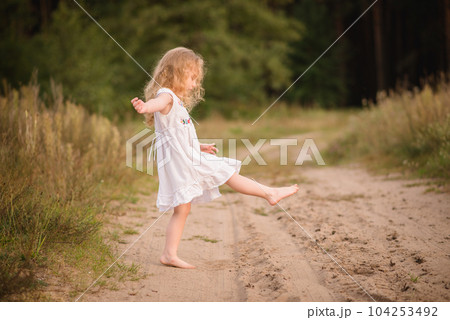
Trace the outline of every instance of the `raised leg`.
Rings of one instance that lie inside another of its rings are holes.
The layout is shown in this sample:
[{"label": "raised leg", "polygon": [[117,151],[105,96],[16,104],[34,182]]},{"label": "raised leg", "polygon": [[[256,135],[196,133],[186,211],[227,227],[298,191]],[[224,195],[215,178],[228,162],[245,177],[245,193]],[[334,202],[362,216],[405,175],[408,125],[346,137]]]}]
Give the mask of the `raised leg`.
[{"label": "raised leg", "polygon": [[235,172],[230,179],[225,183],[229,186],[234,190],[244,194],[256,196],[266,199],[272,206],[278,203],[282,199],[287,197],[297,192],[299,189],[298,185],[296,184],[286,187],[275,188],[266,186],[246,177],[241,175]]},{"label": "raised leg", "polygon": [[160,262],[163,264],[180,268],[191,269],[196,267],[178,258],[177,253],[178,246],[180,241],[186,220],[191,208],[191,203],[185,203],[187,204],[182,204],[174,208],[174,212],[170,220],[166,230],[166,238],[165,247],[162,255],[160,258]]}]

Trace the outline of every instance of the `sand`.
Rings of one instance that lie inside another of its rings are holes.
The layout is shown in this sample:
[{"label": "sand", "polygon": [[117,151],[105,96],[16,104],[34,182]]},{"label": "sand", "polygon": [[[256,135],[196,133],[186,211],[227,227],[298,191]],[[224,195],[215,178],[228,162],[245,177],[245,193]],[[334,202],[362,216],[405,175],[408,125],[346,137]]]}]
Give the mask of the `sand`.
[{"label": "sand", "polygon": [[[129,264],[138,263],[145,278],[120,281],[112,289],[106,285],[93,287],[79,300],[84,301],[373,301],[440,301],[450,301],[450,196],[446,193],[426,192],[429,187],[424,181],[405,180],[397,176],[372,176],[364,169],[353,166],[340,167],[298,166],[291,171],[289,176],[276,180],[253,176],[259,182],[278,186],[287,185],[296,180],[301,181],[300,192],[280,202],[280,206],[271,207],[264,199],[224,191],[223,196],[209,203],[192,205],[179,249],[179,257],[198,267],[194,270],[183,270],[162,265],[157,261],[163,249],[165,231],[171,212],[167,212],[119,261]],[[140,234],[122,236],[125,241],[116,247],[119,255],[161,214],[155,208],[156,195],[142,196],[135,206],[146,207],[148,211],[135,214],[132,204],[125,215],[114,218],[116,223],[136,229]],[[331,257],[345,270],[338,266]]]}]

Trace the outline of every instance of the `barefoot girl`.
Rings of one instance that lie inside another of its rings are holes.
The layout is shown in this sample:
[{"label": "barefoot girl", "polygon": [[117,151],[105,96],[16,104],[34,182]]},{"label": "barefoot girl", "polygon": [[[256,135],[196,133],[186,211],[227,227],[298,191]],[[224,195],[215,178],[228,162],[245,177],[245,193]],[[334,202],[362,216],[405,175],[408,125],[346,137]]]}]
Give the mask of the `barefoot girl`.
[{"label": "barefoot girl", "polygon": [[274,205],[282,199],[299,191],[297,184],[288,187],[274,188],[260,184],[239,174],[241,166],[241,161],[214,155],[219,150],[212,144],[199,144],[195,128],[189,115],[190,110],[202,99],[204,91],[202,87],[202,82],[204,74],[204,66],[203,59],[191,50],[183,47],[178,47],[167,52],[158,63],[154,71],[153,77],[145,87],[145,102],[135,97],[131,102],[138,113],[144,114],[148,126],[154,125],[156,137],[157,163],[159,180],[159,189],[156,204],[160,211],[165,212],[173,208],[174,212],[167,227],[165,247],[159,262],[163,264],[183,268],[196,268],[177,257],[177,251],[187,216],[191,208],[191,203],[198,203],[211,201],[221,195],[218,188],[225,183],[233,189],[241,193],[266,199],[270,205]]}]

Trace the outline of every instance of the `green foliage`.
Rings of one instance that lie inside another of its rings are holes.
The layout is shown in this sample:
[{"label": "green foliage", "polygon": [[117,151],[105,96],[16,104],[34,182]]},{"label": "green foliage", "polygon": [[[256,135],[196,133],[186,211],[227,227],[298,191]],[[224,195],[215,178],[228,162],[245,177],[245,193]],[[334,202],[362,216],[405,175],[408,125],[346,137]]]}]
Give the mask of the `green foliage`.
[{"label": "green foliage", "polygon": [[[2,0],[0,4],[0,76],[17,88],[28,79],[34,68],[40,72],[39,81],[45,93],[50,94],[50,79],[63,84],[68,97],[95,112],[106,116],[110,119],[140,118],[129,105],[130,98],[137,96],[143,97],[143,88],[155,64],[165,51],[178,46],[190,47],[205,57],[209,71],[205,78],[206,101],[193,110],[193,116],[198,119],[217,111],[228,117],[243,116],[254,119],[315,61],[370,4],[365,0],[349,1],[322,0],[230,1],[207,0],[193,1],[173,0],[169,1],[155,0],[116,1],[84,0],[77,1],[138,62],[139,66],[71,0],[22,1],[18,0]],[[399,0],[391,3],[378,2],[376,8],[384,13],[375,24],[373,8],[347,33],[332,46],[283,97],[284,101],[296,105],[345,106],[359,103],[362,97],[374,99],[377,91],[394,85],[397,80],[407,78],[416,85],[425,74],[434,74],[447,68],[443,43],[446,18],[438,2],[418,2],[413,5],[408,0]],[[374,35],[378,32],[383,35],[378,41]],[[386,59],[377,59],[380,54]]]},{"label": "green foliage", "polygon": [[[91,20],[87,20],[85,15],[80,9],[76,10],[72,5],[61,2],[58,8],[53,14],[51,25],[32,39],[37,55],[35,55],[35,65],[40,71],[41,80],[52,78],[59,83],[63,83],[67,90],[67,94],[70,99],[84,105],[88,110],[105,115],[111,118],[121,107],[113,101],[115,97],[114,86],[114,78],[120,70],[114,61],[118,53],[114,43]],[[41,81],[46,84],[45,88],[48,92],[48,81]]]},{"label": "green foliage", "polygon": [[[228,116],[235,114],[234,110],[267,102],[271,93],[280,91],[288,85],[292,76],[286,60],[289,49],[288,42],[299,39],[299,23],[286,17],[281,10],[274,10],[267,4],[254,0],[221,2],[216,0],[202,1],[151,1],[138,0],[121,2],[85,1],[79,2],[149,74],[163,53],[176,46],[186,46],[198,52],[205,58],[208,70],[205,80],[207,100],[198,110],[194,109],[197,117],[208,115],[213,108]],[[39,70],[40,82],[46,92],[50,92],[50,78],[64,85],[68,97],[86,107],[92,112],[98,112],[111,118],[122,118],[131,111],[129,101],[133,96],[142,95],[144,84],[150,77],[138,66],[72,1],[60,1],[56,10],[52,12],[50,22],[31,36],[21,30],[19,39],[8,38],[0,43],[0,48],[9,47],[9,63],[0,63],[0,69],[4,75],[13,76],[19,82],[27,79],[34,67]],[[15,4],[17,13],[28,8],[28,4]]]},{"label": "green foliage", "polygon": [[[158,2],[149,5],[142,1],[125,2],[121,10],[121,21],[128,21],[125,31],[116,21],[114,33],[126,46],[131,54],[150,72],[153,66],[164,52],[176,46],[186,46],[198,52],[205,58],[208,71],[204,83],[207,94],[207,100],[198,115],[205,116],[213,108],[227,116],[232,116],[236,105],[257,104],[267,100],[267,88],[275,90],[288,85],[291,74],[284,62],[288,53],[287,41],[298,38],[298,24],[280,14],[273,14],[268,7],[256,1],[231,1],[219,4],[214,1],[204,1],[188,2],[184,1]],[[123,77],[134,82],[129,92],[142,87],[147,77],[143,73],[128,65]],[[113,21],[104,20],[106,25],[114,29]],[[130,38],[130,34],[136,35]],[[127,61],[128,57],[123,56]]]},{"label": "green foliage", "polygon": [[[348,58],[344,53],[347,53],[345,39],[340,39],[338,44],[331,49],[316,62],[290,90],[287,96],[290,100],[309,105],[318,104],[323,107],[329,107],[338,106],[344,104],[348,85],[343,73],[343,68]],[[331,18],[335,13],[331,13],[331,6],[325,5],[322,1],[308,0],[304,0],[295,4],[292,15],[304,24],[304,29],[302,33],[302,38],[292,43],[292,52],[289,60],[294,77],[293,81],[305,72],[308,68],[337,38],[334,22]],[[338,8],[346,7],[339,3]]]}]

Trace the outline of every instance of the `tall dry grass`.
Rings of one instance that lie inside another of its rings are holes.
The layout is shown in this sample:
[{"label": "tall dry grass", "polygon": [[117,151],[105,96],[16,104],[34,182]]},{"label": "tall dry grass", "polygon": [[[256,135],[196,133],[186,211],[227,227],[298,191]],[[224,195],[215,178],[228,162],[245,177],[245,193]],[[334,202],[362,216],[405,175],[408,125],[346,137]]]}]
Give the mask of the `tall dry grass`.
[{"label": "tall dry grass", "polygon": [[346,137],[339,140],[331,146],[329,152],[336,158],[357,158],[362,156],[374,163],[408,169],[426,177],[450,178],[450,83],[443,78],[433,85],[425,84],[423,88],[412,91],[403,90],[387,94],[383,92],[378,95],[376,104],[370,103],[367,109],[352,118]]},{"label": "tall dry grass", "polygon": [[0,296],[28,287],[33,283],[33,276],[35,267],[44,263],[55,246],[72,248],[96,236],[101,223],[99,216],[104,210],[105,200],[110,186],[129,179],[122,153],[120,153],[122,143],[119,131],[109,120],[97,115],[90,115],[80,106],[64,101],[61,88],[52,85],[52,96],[45,104],[39,95],[39,86],[33,80],[29,85],[25,85],[16,91],[4,84],[4,95],[0,97],[0,290]]}]

